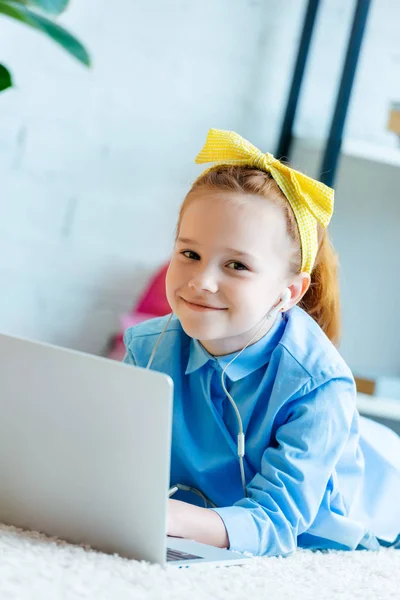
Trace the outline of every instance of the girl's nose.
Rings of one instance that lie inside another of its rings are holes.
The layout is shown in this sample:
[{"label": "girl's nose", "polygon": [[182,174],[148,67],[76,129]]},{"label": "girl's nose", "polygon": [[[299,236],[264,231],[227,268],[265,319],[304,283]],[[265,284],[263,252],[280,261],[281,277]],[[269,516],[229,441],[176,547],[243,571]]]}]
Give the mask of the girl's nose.
[{"label": "girl's nose", "polygon": [[212,273],[207,271],[199,272],[188,282],[188,287],[193,290],[197,292],[203,292],[216,293],[218,290],[218,283],[216,277]]}]

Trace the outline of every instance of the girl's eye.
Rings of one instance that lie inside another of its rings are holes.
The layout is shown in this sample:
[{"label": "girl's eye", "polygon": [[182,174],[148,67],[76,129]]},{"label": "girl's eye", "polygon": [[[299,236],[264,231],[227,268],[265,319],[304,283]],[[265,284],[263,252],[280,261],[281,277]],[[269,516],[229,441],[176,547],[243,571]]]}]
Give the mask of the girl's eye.
[{"label": "girl's eye", "polygon": [[227,265],[227,267],[233,270],[248,270],[248,268],[243,264],[239,262],[233,261]]},{"label": "girl's eye", "polygon": [[190,259],[195,260],[200,260],[200,258],[198,254],[190,250],[186,251],[183,251],[181,254]]}]

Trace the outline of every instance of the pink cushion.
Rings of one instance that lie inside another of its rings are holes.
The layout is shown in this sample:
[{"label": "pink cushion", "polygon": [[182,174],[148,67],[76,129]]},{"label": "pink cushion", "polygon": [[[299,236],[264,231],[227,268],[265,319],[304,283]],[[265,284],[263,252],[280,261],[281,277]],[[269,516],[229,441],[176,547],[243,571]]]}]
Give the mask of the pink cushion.
[{"label": "pink cushion", "polygon": [[165,278],[169,263],[167,263],[159,269],[149,283],[140,297],[137,303],[130,312],[123,314],[120,319],[121,330],[114,336],[112,350],[108,353],[108,357],[117,360],[122,360],[125,354],[125,348],[123,342],[123,334],[125,330],[141,322],[155,317],[162,316],[170,313],[171,309],[166,297],[165,286]]},{"label": "pink cushion", "polygon": [[161,268],[151,280],[149,284],[140,298],[134,310],[139,313],[146,313],[155,316],[163,316],[171,312],[171,309],[166,298],[165,283],[166,274],[168,269],[169,263],[167,263]]},{"label": "pink cushion", "polygon": [[147,313],[133,312],[131,313],[126,313],[121,316],[120,321],[121,327],[123,331],[143,321],[153,318],[158,315],[151,314]]}]

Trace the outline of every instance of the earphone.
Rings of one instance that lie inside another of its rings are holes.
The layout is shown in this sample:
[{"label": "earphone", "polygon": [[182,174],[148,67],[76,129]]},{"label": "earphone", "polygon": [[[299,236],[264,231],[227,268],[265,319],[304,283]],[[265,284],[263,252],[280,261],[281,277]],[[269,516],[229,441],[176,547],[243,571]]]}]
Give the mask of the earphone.
[{"label": "earphone", "polygon": [[[277,305],[272,308],[262,319],[255,333],[246,345],[233,358],[224,368],[221,375],[221,385],[235,412],[238,422],[239,427],[238,438],[238,454],[243,491],[246,498],[247,496],[243,459],[245,452],[245,435],[243,431],[243,426],[241,416],[236,404],[226,387],[224,377],[227,369],[242,353],[250,345],[260,332],[266,321],[275,318],[279,312],[283,311],[291,297],[291,292],[289,288],[285,288],[281,298]],[[156,342],[146,367],[146,369],[149,369],[153,361],[157,348],[172,318],[174,313],[172,312]],[[182,489],[187,491],[191,491],[200,495],[207,503],[207,501],[212,505],[214,504],[200,492],[194,488],[177,484],[176,483],[174,492],[178,489]]]},{"label": "earphone", "polygon": [[288,288],[286,288],[283,293],[280,301],[277,306],[272,309],[271,310],[267,315],[266,318],[269,319],[273,318],[279,312],[284,309],[291,297],[291,290]]}]

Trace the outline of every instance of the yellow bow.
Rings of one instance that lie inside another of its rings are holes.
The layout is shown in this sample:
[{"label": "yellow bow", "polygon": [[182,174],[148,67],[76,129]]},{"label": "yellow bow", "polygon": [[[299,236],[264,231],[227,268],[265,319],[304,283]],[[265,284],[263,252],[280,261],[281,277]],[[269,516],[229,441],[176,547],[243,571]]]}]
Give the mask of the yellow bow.
[{"label": "yellow bow", "polygon": [[250,166],[270,173],[289,202],[295,215],[299,230],[302,250],[302,271],[311,273],[318,247],[317,232],[317,220],[324,228],[328,225],[333,212],[334,200],[334,190],[319,182],[283,164],[270,153],[264,154],[249,142],[234,132],[215,129],[211,129],[208,134],[206,142],[203,148],[194,161],[199,164],[211,162],[215,163],[211,170],[220,165],[227,165]]}]

